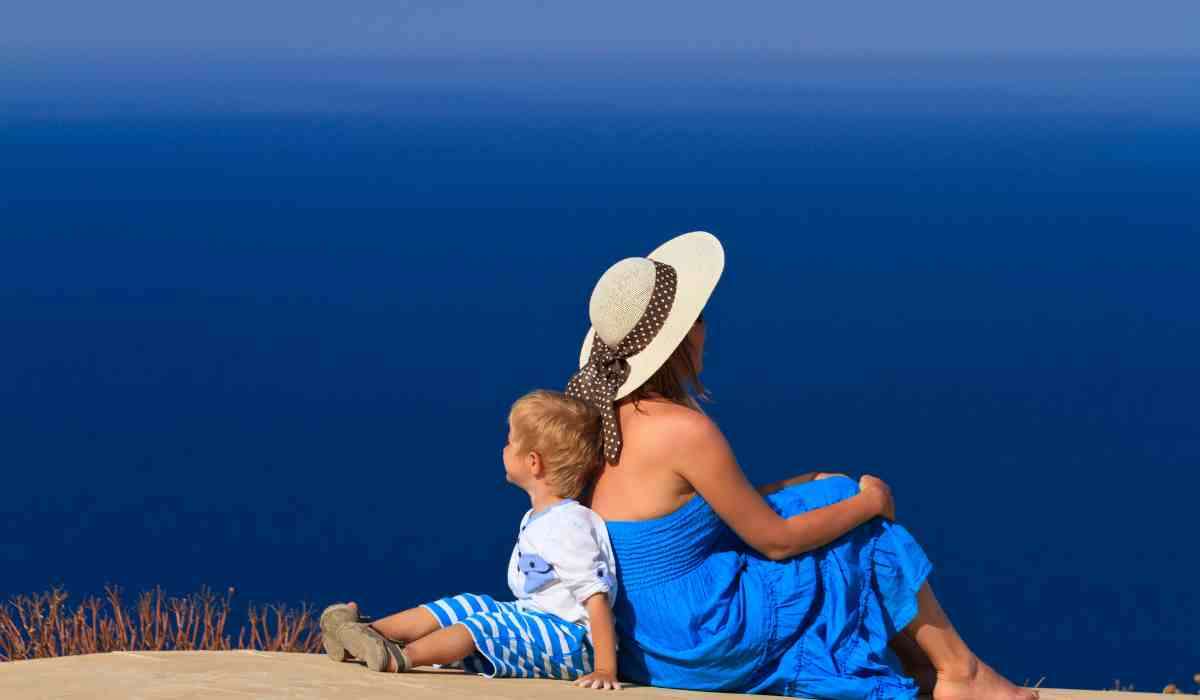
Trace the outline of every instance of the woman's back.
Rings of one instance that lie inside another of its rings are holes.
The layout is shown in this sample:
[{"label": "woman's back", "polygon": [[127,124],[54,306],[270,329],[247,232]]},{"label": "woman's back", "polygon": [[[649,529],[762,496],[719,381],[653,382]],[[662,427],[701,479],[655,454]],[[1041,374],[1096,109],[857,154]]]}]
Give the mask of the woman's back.
[{"label": "woman's back", "polygon": [[693,497],[697,491],[679,474],[693,447],[688,437],[696,428],[697,422],[707,422],[708,418],[695,410],[664,400],[643,400],[635,404],[630,401],[623,402],[618,409],[623,445],[619,464],[606,464],[596,479],[591,495],[590,507],[606,520],[639,521],[662,517],[677,510]]},{"label": "woman's back", "polygon": [[668,686],[719,689],[745,687],[756,668],[762,652],[758,645],[741,643],[748,638],[767,639],[763,616],[746,607],[741,574],[746,556],[734,535],[679,473],[691,447],[688,435],[695,422],[709,420],[694,409],[659,400],[642,401],[635,407],[632,402],[623,402],[618,411],[624,445],[618,465],[607,464],[595,483],[591,507],[606,520],[618,560],[617,573],[623,587],[615,609],[621,643],[619,652],[622,675],[636,681]]}]

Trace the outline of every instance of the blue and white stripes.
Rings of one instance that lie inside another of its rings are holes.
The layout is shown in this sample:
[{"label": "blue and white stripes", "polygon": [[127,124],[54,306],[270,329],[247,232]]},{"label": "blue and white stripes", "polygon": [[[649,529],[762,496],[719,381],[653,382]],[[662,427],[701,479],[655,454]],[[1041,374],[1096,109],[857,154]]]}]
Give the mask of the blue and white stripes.
[{"label": "blue and white stripes", "polygon": [[543,678],[572,680],[592,672],[593,652],[584,626],[566,622],[558,617],[522,608],[511,602],[498,602],[486,595],[462,594],[437,600],[422,606],[434,615],[442,627],[463,624],[473,636],[477,653],[463,661],[465,670],[491,677]]}]

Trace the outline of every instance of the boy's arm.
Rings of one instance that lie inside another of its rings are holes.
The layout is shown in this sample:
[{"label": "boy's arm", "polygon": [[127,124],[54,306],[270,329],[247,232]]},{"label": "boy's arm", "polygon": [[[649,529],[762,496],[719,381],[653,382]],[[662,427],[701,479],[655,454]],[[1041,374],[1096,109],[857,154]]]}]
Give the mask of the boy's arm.
[{"label": "boy's arm", "polygon": [[595,654],[594,671],[576,680],[575,685],[599,689],[621,689],[621,685],[617,678],[617,670],[615,630],[607,593],[598,593],[589,597],[585,602]]}]

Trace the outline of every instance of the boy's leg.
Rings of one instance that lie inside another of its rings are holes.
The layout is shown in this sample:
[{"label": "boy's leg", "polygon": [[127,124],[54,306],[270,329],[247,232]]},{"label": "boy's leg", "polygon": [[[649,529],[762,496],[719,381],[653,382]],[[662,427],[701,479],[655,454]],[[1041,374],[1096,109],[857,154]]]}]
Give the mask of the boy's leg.
[{"label": "boy's leg", "polygon": [[422,607],[416,607],[380,619],[371,623],[371,627],[384,636],[395,641],[410,643],[423,638],[439,630],[441,626],[435,616],[428,610]]},{"label": "boy's leg", "polygon": [[[433,664],[447,664],[459,661],[474,653],[475,649],[474,641],[470,633],[464,625],[457,624],[435,631],[407,644],[403,650],[403,655],[407,659],[409,667],[426,666]],[[386,671],[393,672],[397,670],[395,659],[389,659]],[[428,611],[420,610],[424,612],[432,617]]]}]

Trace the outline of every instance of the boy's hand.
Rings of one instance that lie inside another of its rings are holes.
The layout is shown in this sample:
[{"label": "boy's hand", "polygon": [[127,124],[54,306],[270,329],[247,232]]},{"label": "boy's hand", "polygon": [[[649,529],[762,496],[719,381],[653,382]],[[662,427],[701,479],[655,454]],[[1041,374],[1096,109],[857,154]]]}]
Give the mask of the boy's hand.
[{"label": "boy's hand", "polygon": [[876,505],[878,515],[890,521],[895,521],[895,506],[892,494],[889,486],[879,478],[869,475],[863,475],[859,481],[860,493],[867,495]]},{"label": "boy's hand", "polygon": [[615,673],[603,670],[597,670],[592,673],[586,675],[576,680],[573,685],[580,687],[607,690],[621,690],[622,686],[616,677]]}]

